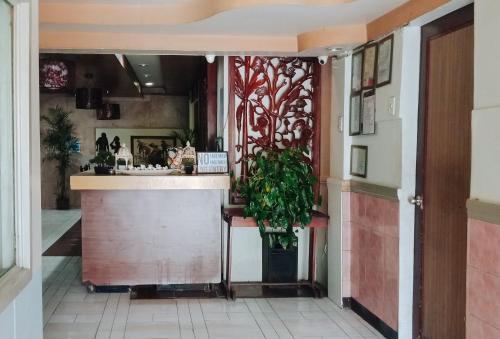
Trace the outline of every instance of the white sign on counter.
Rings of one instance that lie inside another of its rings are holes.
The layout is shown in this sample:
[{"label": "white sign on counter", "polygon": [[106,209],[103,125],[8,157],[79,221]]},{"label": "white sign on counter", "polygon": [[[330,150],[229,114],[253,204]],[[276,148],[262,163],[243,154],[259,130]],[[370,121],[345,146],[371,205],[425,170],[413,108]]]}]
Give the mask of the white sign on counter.
[{"label": "white sign on counter", "polygon": [[228,156],[228,152],[197,152],[197,172],[206,174],[211,173],[211,174],[218,173],[229,173]]}]

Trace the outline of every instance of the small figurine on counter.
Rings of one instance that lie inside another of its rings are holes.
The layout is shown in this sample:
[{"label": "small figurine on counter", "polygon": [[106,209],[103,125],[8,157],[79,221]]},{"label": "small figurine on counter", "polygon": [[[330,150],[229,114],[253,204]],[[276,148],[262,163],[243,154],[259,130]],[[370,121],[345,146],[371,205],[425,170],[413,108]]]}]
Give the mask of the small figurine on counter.
[{"label": "small figurine on counter", "polygon": [[106,133],[102,133],[100,137],[97,140],[95,144],[96,144],[96,149],[97,153],[102,152],[109,152],[109,143],[107,138]]},{"label": "small figurine on counter", "polygon": [[117,136],[115,136],[113,140],[110,144],[111,149],[113,149],[113,153],[116,154],[119,152],[121,146],[120,143],[120,138]]},{"label": "small figurine on counter", "polygon": [[118,169],[118,160],[125,160],[125,168],[129,168],[129,163],[133,165],[133,156],[130,151],[127,147],[125,143],[119,149],[116,155],[115,156],[115,168]]}]

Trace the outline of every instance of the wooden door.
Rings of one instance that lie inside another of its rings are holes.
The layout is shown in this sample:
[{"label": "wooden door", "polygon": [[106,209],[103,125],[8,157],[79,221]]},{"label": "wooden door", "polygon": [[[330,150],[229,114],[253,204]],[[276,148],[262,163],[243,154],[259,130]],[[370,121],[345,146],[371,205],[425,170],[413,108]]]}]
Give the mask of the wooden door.
[{"label": "wooden door", "polygon": [[473,107],[473,58],[474,44],[473,37],[472,8],[453,14],[423,28],[423,62],[425,74],[421,103],[419,139],[420,147],[419,151],[417,191],[423,198],[423,208],[417,208],[417,232],[420,242],[416,248],[420,251],[420,269],[417,273],[420,285],[420,297],[419,320],[417,337],[433,339],[465,339],[466,262],[467,238],[467,220],[466,201],[469,195],[470,185],[471,139],[471,114]]}]

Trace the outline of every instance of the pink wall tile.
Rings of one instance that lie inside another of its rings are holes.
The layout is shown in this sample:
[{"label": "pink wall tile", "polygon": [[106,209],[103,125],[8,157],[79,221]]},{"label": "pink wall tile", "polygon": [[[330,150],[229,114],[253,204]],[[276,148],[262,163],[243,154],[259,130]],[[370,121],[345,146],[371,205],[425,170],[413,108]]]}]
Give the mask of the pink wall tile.
[{"label": "pink wall tile", "polygon": [[469,266],[467,273],[467,314],[472,315],[500,329],[500,277],[487,273],[482,272],[479,270]]},{"label": "pink wall tile", "polygon": [[492,338],[490,339],[500,338],[500,329],[494,327],[475,317],[468,314],[466,324],[466,339],[477,339],[481,338],[487,339]]},{"label": "pink wall tile", "polygon": [[482,271],[491,273],[500,276],[500,225],[497,225],[481,221],[470,219],[468,226],[468,241],[469,245],[468,254],[468,264]]},{"label": "pink wall tile", "polygon": [[[350,230],[350,238],[343,236],[343,243],[346,249],[350,249],[350,284],[351,296],[394,329],[397,330],[398,314],[398,282],[399,260],[399,203],[365,194],[351,192],[349,196],[349,204],[344,204],[344,208],[351,208],[349,213],[350,221],[344,220],[343,225],[343,231]],[[344,269],[348,268],[346,263]]]},{"label": "pink wall tile", "polygon": [[500,229],[500,225],[494,224],[472,219],[469,219],[468,225],[467,290],[466,335],[467,339],[484,338],[500,338]]},{"label": "pink wall tile", "polygon": [[350,221],[351,219],[351,207],[350,209],[351,201],[350,203],[351,197],[351,193],[349,192],[343,192],[341,193],[342,199],[342,220],[345,221]]}]

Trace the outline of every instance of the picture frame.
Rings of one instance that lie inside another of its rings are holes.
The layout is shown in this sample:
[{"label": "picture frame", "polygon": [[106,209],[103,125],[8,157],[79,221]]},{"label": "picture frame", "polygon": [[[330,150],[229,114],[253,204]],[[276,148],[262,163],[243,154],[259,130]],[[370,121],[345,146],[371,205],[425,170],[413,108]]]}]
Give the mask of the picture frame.
[{"label": "picture frame", "polygon": [[364,53],[363,49],[361,49],[353,53],[352,58],[352,64],[351,89],[351,93],[355,94],[356,93],[360,92],[362,89],[362,85],[363,63],[363,57]]},{"label": "picture frame", "polygon": [[377,62],[376,58],[377,58],[377,43],[372,43],[365,46],[363,52],[363,65],[362,88],[363,90],[367,89],[371,89],[375,87],[376,66]]},{"label": "picture frame", "polygon": [[64,93],[71,94],[75,88],[75,63],[70,60],[55,58],[49,57],[51,58],[41,58],[39,61],[39,84],[40,92],[45,93]]},{"label": "picture frame", "polygon": [[367,172],[368,150],[368,146],[360,145],[351,145],[350,168],[350,175],[365,178],[367,177]]},{"label": "picture frame", "polygon": [[362,98],[362,107],[361,112],[362,110],[361,116],[362,121],[361,126],[362,124],[361,133],[363,135],[368,135],[375,134],[376,130],[375,120],[376,108],[376,101],[375,90],[371,90],[363,93]]},{"label": "picture frame", "polygon": [[168,154],[167,150],[170,148],[176,147],[176,137],[172,136],[131,136],[131,152],[134,157],[134,166],[142,164],[146,165],[151,164],[155,165],[154,162],[158,163],[163,166],[166,165]]},{"label": "picture frame", "polygon": [[394,46],[394,34],[391,34],[378,42],[377,47],[377,68],[376,83],[376,87],[380,87],[385,86],[391,83],[392,79],[393,56]]},{"label": "picture frame", "polygon": [[361,93],[351,95],[349,122],[349,135],[351,136],[360,135],[361,133]]},{"label": "picture frame", "polygon": [[120,105],[115,103],[104,103],[102,107],[96,109],[96,119],[99,120],[119,120],[120,118]]},{"label": "picture frame", "polygon": [[229,173],[229,167],[228,152],[222,151],[224,152],[197,152],[197,174],[225,174]]}]

